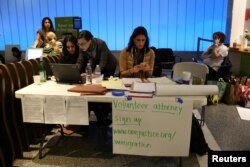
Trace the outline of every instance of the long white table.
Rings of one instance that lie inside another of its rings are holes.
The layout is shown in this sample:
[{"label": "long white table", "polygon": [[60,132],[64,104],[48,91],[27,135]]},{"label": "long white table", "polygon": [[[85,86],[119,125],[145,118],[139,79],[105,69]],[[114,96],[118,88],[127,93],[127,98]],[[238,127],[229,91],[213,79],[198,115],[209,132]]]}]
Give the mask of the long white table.
[{"label": "long white table", "polygon": [[[16,91],[15,93],[15,97],[17,98],[21,98],[25,95],[39,95],[46,96],[50,95],[63,96],[81,96],[81,94],[79,93],[72,92],[66,91],[70,88],[74,87],[76,85],[63,84],[57,83],[53,81],[48,81],[40,85],[32,84],[28,86]],[[108,92],[104,95],[88,95],[84,97],[86,97],[88,102],[112,102],[112,99],[118,97],[112,96],[111,92]],[[206,96],[181,96],[182,98],[192,100],[194,105],[193,107],[196,108],[201,108],[201,107],[206,105],[207,104],[207,100]],[[162,98],[166,99],[166,100],[175,98],[180,96],[170,96],[162,97],[155,96],[152,98],[157,98],[162,99]]]},{"label": "long white table", "polygon": [[[112,103],[112,99],[123,98],[123,97],[112,96],[111,90],[104,95],[89,95],[83,96],[79,93],[72,92],[66,91],[69,89],[77,85],[61,84],[54,81],[48,81],[46,82],[39,85],[35,84],[34,83],[15,92],[16,98],[24,99],[28,97],[28,95],[31,100],[35,97],[39,96],[43,98],[48,98],[47,102],[41,107],[33,108],[26,110],[25,111],[23,107],[23,114],[24,122],[36,123],[59,124],[78,124],[82,125],[83,124],[88,125],[89,122],[87,102],[105,102]],[[184,100],[191,100],[193,103],[193,108],[203,108],[207,104],[207,100],[206,96],[153,96],[153,99],[157,99],[161,100],[163,99],[166,101],[172,101],[176,100],[176,98],[180,97]],[[66,103],[70,103],[70,98],[72,103],[77,100],[81,100],[81,102],[77,104],[76,103],[73,105],[77,105],[82,102],[86,102],[85,105],[80,106],[76,106],[75,108],[68,110],[67,105],[63,107],[63,99]],[[204,111],[201,118],[201,123],[205,122],[204,121]],[[55,101],[55,105],[53,102],[48,105],[48,102]],[[51,100],[51,96],[55,98]],[[24,100],[21,101],[24,102]],[[60,113],[57,112],[60,111]]]},{"label": "long white table", "polygon": [[[130,120],[128,121],[138,120],[142,120],[143,125],[139,126],[132,127],[132,131],[136,129],[144,134],[146,131],[152,133],[162,134],[166,134],[165,129],[166,128],[170,130],[173,128],[174,129],[173,133],[167,133],[173,135],[177,134],[175,139],[171,142],[160,139],[162,138],[157,138],[157,140],[162,141],[167,148],[174,147],[182,145],[182,149],[178,150],[174,149],[160,149],[164,152],[161,152],[157,149],[153,151],[155,155],[186,156],[188,155],[189,142],[191,123],[191,111],[192,105],[188,111],[180,115],[174,116],[170,112],[170,114],[162,112],[161,111],[155,114],[153,114],[154,116],[159,115],[152,121],[150,121],[152,113],[147,114],[146,112],[142,114],[135,112],[128,111],[127,115],[122,115],[127,113],[124,111],[120,111],[117,109],[118,105],[114,105],[116,111],[112,114],[115,114],[117,119],[113,120],[113,127],[116,131],[121,129],[119,128],[125,128],[123,131],[131,131],[126,128],[130,128],[131,128],[132,124],[127,126],[122,125],[122,126],[119,125],[119,121]],[[45,107],[38,112],[40,117],[44,117],[42,121],[37,123],[48,123],[61,124],[64,122],[61,120],[67,120],[69,116],[72,123],[74,123],[74,119],[79,122],[80,115],[84,114],[84,117],[87,117],[87,107],[80,105],[81,109],[85,110],[84,112],[80,112],[78,107],[78,113],[73,110],[69,110],[72,112],[68,115],[67,112],[55,112],[55,111],[60,111],[60,105],[61,104],[65,105],[61,99],[73,99],[73,101],[84,98],[84,102],[107,102],[114,102],[119,103],[121,102],[116,100],[123,100],[124,97],[118,97],[112,96],[111,92],[108,92],[104,95],[91,95],[83,96],[79,93],[72,92],[66,91],[69,89],[75,86],[75,85],[60,84],[53,81],[48,81],[40,85],[32,84],[17,91],[15,93],[16,98],[19,98],[23,100],[27,97],[40,97],[45,98],[44,103],[48,103],[48,101],[55,101],[55,104],[50,104],[51,109],[50,107]],[[168,97],[160,96],[153,96],[153,98],[157,103],[164,104],[168,101],[170,105],[176,103],[176,98],[180,98],[187,101],[193,102],[193,108],[200,108],[207,104],[207,100],[206,96],[166,96]],[[141,152],[144,148],[138,149],[134,152],[130,152],[130,150],[123,152],[124,145],[120,142],[130,142],[129,136],[133,141],[133,137],[129,135],[124,137],[116,134],[114,138],[117,143],[115,143],[115,153],[120,153],[144,155],[151,155],[149,154],[145,154],[145,151]],[[139,99],[135,101],[142,104],[141,106],[153,105],[149,103],[153,100],[148,101],[143,99]],[[43,143],[42,141],[39,153],[39,157],[42,158],[42,147]],[[161,148],[157,141],[154,145],[154,148]],[[140,140],[143,142],[149,142],[147,138]],[[156,126],[155,129],[150,129],[150,123],[153,127]],[[59,109],[52,107],[57,105]],[[32,119],[24,122],[32,122]],[[185,142],[183,142],[182,138],[186,138]],[[153,123],[157,120],[159,124]],[[51,100],[51,97],[58,100]],[[56,115],[56,119],[52,118]],[[88,121],[88,118],[83,121]],[[72,117],[75,113],[76,116]],[[117,113],[123,113],[120,115]],[[127,139],[124,141],[125,137]],[[136,114],[140,115],[135,116]],[[54,112],[51,108],[53,108]]]}]

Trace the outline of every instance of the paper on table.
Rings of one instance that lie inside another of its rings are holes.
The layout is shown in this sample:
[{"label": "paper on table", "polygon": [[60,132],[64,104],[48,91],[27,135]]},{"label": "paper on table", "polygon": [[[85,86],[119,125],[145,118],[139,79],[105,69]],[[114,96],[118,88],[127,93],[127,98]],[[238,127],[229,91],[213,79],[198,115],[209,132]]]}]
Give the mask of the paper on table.
[{"label": "paper on table", "polygon": [[121,79],[123,84],[126,86],[131,86],[133,82],[141,82],[141,79],[139,78],[123,78]]},{"label": "paper on table", "polygon": [[176,82],[166,77],[158,77],[154,78],[150,78],[146,79],[150,82],[153,82],[161,84],[174,85],[176,85]]},{"label": "paper on table", "polygon": [[66,124],[66,111],[65,100],[66,100],[65,96],[55,96],[51,95],[53,96],[46,96],[44,106],[44,111],[45,123],[50,124]]},{"label": "paper on table", "polygon": [[156,91],[155,95],[158,96],[163,96],[170,95],[177,96],[175,95],[181,96],[181,95],[185,96],[185,95],[189,96],[200,95],[214,95],[218,94],[218,89],[217,85],[172,85],[160,84],[156,84]]},{"label": "paper on table", "polygon": [[241,119],[244,120],[250,120],[250,109],[249,108],[237,107],[239,106],[236,107]]},{"label": "paper on table", "polygon": [[152,98],[153,97],[153,93],[139,93],[133,92],[129,92],[125,94],[128,96],[133,97],[137,98],[135,97],[142,98]]},{"label": "paper on table", "polygon": [[40,123],[44,123],[43,107],[44,101],[44,97],[42,96],[24,95],[21,100],[22,104],[23,122]]},{"label": "paper on table", "polygon": [[126,88],[123,84],[121,79],[117,78],[111,78],[107,81],[102,81],[101,84],[102,86],[107,88],[108,89],[115,89],[124,90],[128,90],[128,88]]},{"label": "paper on table", "polygon": [[151,93],[155,92],[155,83],[147,82],[148,83],[144,82],[146,83],[142,82],[134,82],[131,87],[131,90],[129,91],[134,92],[140,92],[147,93]]},{"label": "paper on table", "polygon": [[66,120],[67,124],[80,125],[89,125],[88,107],[88,105],[86,97],[80,96],[82,97],[75,97],[73,96],[69,97],[71,96],[67,97],[66,102],[67,122]]}]

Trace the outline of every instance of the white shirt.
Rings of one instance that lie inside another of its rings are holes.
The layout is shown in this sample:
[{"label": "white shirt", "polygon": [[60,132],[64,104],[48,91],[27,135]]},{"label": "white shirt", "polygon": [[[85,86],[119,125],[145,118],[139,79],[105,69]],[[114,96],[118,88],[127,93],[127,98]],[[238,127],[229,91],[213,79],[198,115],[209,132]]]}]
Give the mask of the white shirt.
[{"label": "white shirt", "polygon": [[[212,58],[210,55],[208,58],[204,59],[204,63],[209,66],[216,71],[218,71],[218,70],[220,67],[224,59],[224,56],[225,58],[228,54],[228,47],[223,44],[220,44],[218,47],[218,48],[220,55],[220,56],[216,58]],[[215,46],[211,46],[207,49],[212,49],[210,48]]]}]

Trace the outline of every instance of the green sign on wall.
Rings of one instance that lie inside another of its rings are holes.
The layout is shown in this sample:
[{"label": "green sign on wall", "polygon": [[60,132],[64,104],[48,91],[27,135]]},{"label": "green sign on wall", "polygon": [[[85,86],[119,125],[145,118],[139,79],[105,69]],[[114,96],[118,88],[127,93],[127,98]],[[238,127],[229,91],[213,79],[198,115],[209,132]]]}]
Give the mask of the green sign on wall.
[{"label": "green sign on wall", "polygon": [[64,38],[66,36],[70,34],[74,35],[76,38],[78,34],[78,32],[80,30],[72,28],[74,27],[74,18],[76,17],[55,17],[55,26],[57,38],[58,39]]}]

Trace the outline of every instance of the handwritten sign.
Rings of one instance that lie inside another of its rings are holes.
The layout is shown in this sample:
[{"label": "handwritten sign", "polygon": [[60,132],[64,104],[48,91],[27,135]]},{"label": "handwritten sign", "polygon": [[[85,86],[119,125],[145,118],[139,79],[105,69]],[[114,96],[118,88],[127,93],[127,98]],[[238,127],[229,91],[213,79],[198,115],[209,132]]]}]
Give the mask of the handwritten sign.
[{"label": "handwritten sign", "polygon": [[163,96],[162,99],[146,99],[134,98],[133,100],[115,99],[112,101],[113,113],[113,152],[119,154],[145,155],[150,156],[189,156],[189,151],[191,128],[192,110],[193,102],[190,100],[174,99],[169,101],[165,101]]}]

